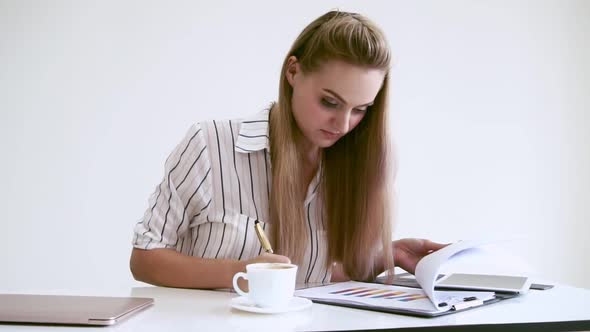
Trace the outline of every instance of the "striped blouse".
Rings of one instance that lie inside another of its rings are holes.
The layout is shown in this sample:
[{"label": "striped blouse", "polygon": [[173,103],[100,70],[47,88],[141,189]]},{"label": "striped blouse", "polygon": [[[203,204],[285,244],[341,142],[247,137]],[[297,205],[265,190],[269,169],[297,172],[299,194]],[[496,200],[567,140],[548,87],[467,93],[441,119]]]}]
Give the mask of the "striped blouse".
[{"label": "striped blouse", "polygon": [[[257,256],[263,251],[254,231],[254,221],[258,220],[269,236],[272,222],[269,218],[269,198],[272,180],[269,147],[269,110],[265,110],[245,120],[211,121],[193,125],[185,137],[166,160],[164,177],[152,196],[143,218],[134,228],[133,246],[142,249],[171,248],[183,254],[197,257],[246,260]],[[298,269],[297,282],[324,282],[330,280],[331,270],[326,268],[327,241],[323,223],[321,198],[316,193],[319,182],[319,170],[309,186],[303,207],[309,232],[304,240],[308,244],[302,265]]]}]

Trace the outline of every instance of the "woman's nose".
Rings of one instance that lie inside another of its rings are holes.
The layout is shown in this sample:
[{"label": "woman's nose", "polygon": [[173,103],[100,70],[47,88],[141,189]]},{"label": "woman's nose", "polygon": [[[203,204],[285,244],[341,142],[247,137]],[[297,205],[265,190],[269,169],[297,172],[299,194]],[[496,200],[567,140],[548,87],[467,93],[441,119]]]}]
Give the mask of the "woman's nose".
[{"label": "woman's nose", "polygon": [[338,130],[338,132],[342,134],[346,134],[347,133],[349,129],[350,117],[351,112],[347,111],[342,111],[336,113],[334,121],[335,123],[335,127],[334,129]]}]

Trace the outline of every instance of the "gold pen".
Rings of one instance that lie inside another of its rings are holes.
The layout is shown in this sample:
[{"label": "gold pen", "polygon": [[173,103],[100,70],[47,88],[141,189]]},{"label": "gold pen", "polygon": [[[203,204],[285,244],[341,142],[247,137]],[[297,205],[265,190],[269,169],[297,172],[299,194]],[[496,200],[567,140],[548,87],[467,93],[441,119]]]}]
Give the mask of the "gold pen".
[{"label": "gold pen", "polygon": [[254,227],[259,240],[261,244],[263,249],[268,253],[273,253],[270,243],[267,238],[258,220],[255,220],[255,224]]}]

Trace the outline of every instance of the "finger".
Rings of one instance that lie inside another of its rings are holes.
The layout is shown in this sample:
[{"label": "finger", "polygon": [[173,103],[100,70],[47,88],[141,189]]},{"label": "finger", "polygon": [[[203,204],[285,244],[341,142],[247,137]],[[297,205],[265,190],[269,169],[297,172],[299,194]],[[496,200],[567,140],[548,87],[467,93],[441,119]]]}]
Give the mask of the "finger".
[{"label": "finger", "polygon": [[291,260],[287,257],[286,256],[276,255],[278,259],[279,259],[281,263],[284,263],[291,264]]},{"label": "finger", "polygon": [[450,244],[445,244],[433,242],[429,240],[426,240],[424,243],[424,247],[426,250],[427,251],[436,251],[445,247]]},{"label": "finger", "polygon": [[266,260],[272,262],[281,263],[285,263],[290,264],[291,262],[289,258],[285,256],[274,254],[266,253],[262,253],[260,256],[264,258]]},{"label": "finger", "polygon": [[259,257],[266,258],[271,258],[276,255],[265,252],[262,252],[259,256]]}]

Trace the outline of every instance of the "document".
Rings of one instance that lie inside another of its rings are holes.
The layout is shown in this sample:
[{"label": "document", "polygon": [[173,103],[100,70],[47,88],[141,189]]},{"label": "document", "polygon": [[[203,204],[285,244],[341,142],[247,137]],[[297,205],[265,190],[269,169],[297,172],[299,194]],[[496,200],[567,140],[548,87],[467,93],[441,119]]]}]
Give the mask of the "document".
[{"label": "document", "polygon": [[296,296],[305,297],[319,303],[351,305],[355,305],[362,307],[379,311],[428,313],[432,314],[457,309],[457,305],[465,303],[465,299],[471,299],[472,306],[481,305],[486,301],[495,299],[495,293],[491,292],[442,291],[437,291],[439,302],[435,305],[425,292],[421,289],[379,284],[351,281],[325,286],[305,289],[296,291]]},{"label": "document", "polygon": [[296,291],[295,295],[311,299],[315,302],[348,306],[380,311],[413,314],[420,316],[435,316],[452,311],[458,311],[498,301],[494,292],[472,291],[435,290],[435,284],[439,270],[443,264],[459,253],[489,243],[481,241],[459,241],[426,256],[417,263],[415,277],[422,289],[390,285],[367,283],[352,281],[305,289]]}]

